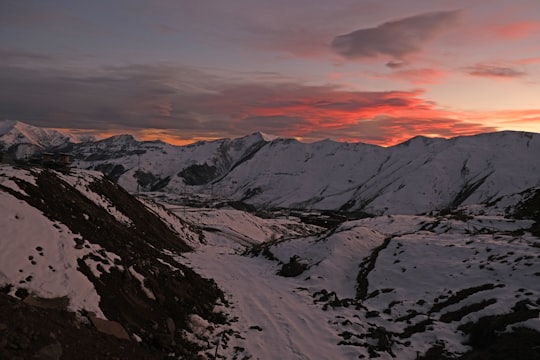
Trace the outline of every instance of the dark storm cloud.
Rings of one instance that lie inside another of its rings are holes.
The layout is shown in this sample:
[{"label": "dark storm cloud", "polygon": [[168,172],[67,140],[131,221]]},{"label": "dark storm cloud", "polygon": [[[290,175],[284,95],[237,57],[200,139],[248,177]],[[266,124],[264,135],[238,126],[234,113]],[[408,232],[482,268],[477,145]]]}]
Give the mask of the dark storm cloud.
[{"label": "dark storm cloud", "polygon": [[[406,58],[408,55],[419,52],[426,41],[430,40],[443,30],[456,24],[461,15],[461,11],[441,11],[421,14],[397,20],[384,23],[376,27],[357,30],[350,33],[335,37],[331,45],[334,51],[347,58],[352,59],[375,57],[381,55],[387,55],[399,60]],[[394,65],[402,63],[393,61],[388,65]]]},{"label": "dark storm cloud", "polygon": [[525,74],[524,72],[508,67],[501,66],[497,66],[482,64],[478,64],[464,69],[470,75],[482,77],[503,78],[514,78],[524,76]]},{"label": "dark storm cloud", "polygon": [[[80,69],[75,72],[54,68],[31,68],[8,66],[0,68],[0,81],[3,85],[0,89],[0,117],[27,121],[40,126],[103,129],[115,127],[122,128],[141,128],[151,126],[172,128],[180,126],[189,128],[197,126],[196,121],[186,113],[186,108],[179,94],[183,91],[168,84],[171,78],[181,76],[185,79],[184,88],[205,86],[206,77],[195,70],[180,69],[152,66],[128,66],[86,70]],[[191,94],[194,89],[188,89]]]}]

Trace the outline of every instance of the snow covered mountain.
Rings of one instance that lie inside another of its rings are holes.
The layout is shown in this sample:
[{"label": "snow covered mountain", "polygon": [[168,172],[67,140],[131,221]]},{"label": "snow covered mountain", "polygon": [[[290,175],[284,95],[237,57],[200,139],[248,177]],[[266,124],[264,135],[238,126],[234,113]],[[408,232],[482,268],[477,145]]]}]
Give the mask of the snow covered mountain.
[{"label": "snow covered mountain", "polygon": [[[328,140],[307,144],[291,139],[274,138],[258,132],[242,138],[200,142],[186,146],[174,146],[158,141],[139,142],[129,135],[116,136],[99,141],[75,143],[50,130],[32,128],[31,134],[23,137],[45,147],[47,135],[53,140],[48,141],[49,148],[73,153],[76,167],[101,171],[132,193],[139,191],[158,191],[175,194],[198,194],[217,199],[239,201],[261,208],[280,208],[337,210],[351,213],[360,212],[375,214],[416,214],[455,207],[464,204],[487,203],[540,185],[540,167],[535,159],[540,151],[540,134],[509,131],[448,139],[417,137],[398,145],[387,148],[359,143],[341,143]],[[17,141],[13,130],[0,135],[5,147]],[[12,129],[28,129],[23,124],[17,123]],[[2,129],[11,128],[4,124]]]},{"label": "snow covered mountain", "polygon": [[142,191],[152,191],[161,190],[179,194],[185,192],[186,188],[200,188],[218,180],[258,151],[260,147],[266,144],[262,134],[255,134],[243,138],[232,140],[226,139],[210,142],[200,142],[185,146],[175,146],[158,141],[137,142],[131,135],[122,135],[87,144],[74,144],[71,150],[77,160],[77,167],[101,170],[129,191],[135,192],[139,186]]},{"label": "snow covered mountain", "polygon": [[256,155],[230,172],[226,177],[214,184],[214,191],[235,198],[259,205],[299,208],[336,209],[347,211],[361,211],[377,214],[385,213],[416,214],[436,209],[453,208],[462,204],[486,203],[502,196],[540,185],[540,168],[534,158],[540,152],[540,134],[503,132],[469,137],[460,137],[449,140],[418,137],[397,146],[384,148],[362,144],[350,144],[327,141],[310,144],[304,144],[291,140],[277,140],[269,143],[258,151]]},{"label": "snow covered mountain", "polygon": [[40,151],[55,149],[57,150],[67,146],[71,143],[77,143],[83,141],[90,141],[94,138],[82,138],[78,136],[57,130],[37,127],[26,124],[22,122],[9,120],[0,121],[0,151],[11,153],[18,159],[22,159],[31,156]]}]

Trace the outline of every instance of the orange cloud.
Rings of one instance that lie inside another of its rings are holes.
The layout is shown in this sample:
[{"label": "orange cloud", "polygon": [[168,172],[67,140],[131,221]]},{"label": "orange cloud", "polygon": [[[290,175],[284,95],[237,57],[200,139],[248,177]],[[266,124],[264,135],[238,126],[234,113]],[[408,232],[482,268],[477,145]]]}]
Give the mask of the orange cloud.
[{"label": "orange cloud", "polygon": [[215,136],[193,136],[182,131],[177,131],[165,129],[154,129],[150,128],[136,131],[133,135],[137,138],[143,141],[160,140],[170,144],[182,146],[183,145],[187,145],[199,141],[210,141],[219,138]]},{"label": "orange cloud", "polygon": [[247,110],[248,116],[238,122],[247,128],[254,126],[264,131],[282,136],[297,137],[310,141],[325,138],[356,142],[360,141],[385,146],[393,145],[418,135],[445,137],[476,134],[482,132],[495,131],[496,127],[469,120],[465,117],[450,111],[438,108],[435,104],[421,98],[423,91],[351,92],[334,90],[327,93],[303,95],[293,98],[289,94],[284,98],[277,96],[259,102]]},{"label": "orange cloud", "polygon": [[533,58],[528,58],[520,59],[515,63],[522,64],[529,64],[540,63],[540,57],[531,57]]},{"label": "orange cloud", "polygon": [[259,103],[249,107],[250,116],[276,116],[283,115],[305,119],[310,125],[326,128],[334,128],[344,124],[354,123],[360,119],[369,119],[384,114],[389,116],[406,113],[413,111],[417,113],[428,110],[429,106],[422,100],[418,98],[420,91],[408,92],[400,91],[378,92],[352,92],[335,90],[324,93],[300,94],[293,98],[288,93],[285,98],[277,94],[265,99],[260,99]]},{"label": "orange cloud", "polygon": [[468,112],[467,114],[463,114],[473,121],[479,121],[488,122],[500,130],[512,130],[538,132],[540,133],[540,108],[536,109],[529,109],[507,110],[488,112]]},{"label": "orange cloud", "polygon": [[288,95],[286,100],[278,96],[258,103],[249,109],[250,118],[241,119],[240,124],[249,126],[251,122],[258,127],[268,126],[264,131],[282,136],[299,137],[309,142],[325,138],[353,142],[365,142],[385,146],[391,146],[419,135],[448,138],[504,130],[540,132],[540,109],[529,109],[498,111],[463,111],[444,109],[422,98],[423,91],[360,92],[334,91],[323,94],[311,94],[294,98]]},{"label": "orange cloud", "polygon": [[430,137],[448,138],[458,136],[466,136],[486,132],[496,131],[496,128],[488,126],[479,122],[470,122],[457,117],[439,117],[421,118],[402,117],[398,118],[389,118],[379,122],[385,138],[383,141],[378,142],[378,145],[389,146],[398,144],[418,135]]},{"label": "orange cloud", "polygon": [[[383,146],[392,146],[419,135],[430,137],[450,138],[457,136],[466,136],[503,130],[510,130],[540,132],[540,109],[499,111],[495,112],[461,112],[438,109],[435,105],[420,101],[411,101],[405,106],[393,108],[389,105],[364,109],[347,108],[318,110],[308,104],[276,109],[270,111],[266,108],[251,109],[251,115],[236,121],[237,125],[246,127],[244,132],[239,131],[233,137],[242,136],[255,131],[264,131],[284,137],[297,138],[308,142],[331,138],[337,141],[360,142]],[[199,130],[188,133],[174,129],[144,129],[131,131],[121,130],[112,130],[92,134],[102,138],[128,132],[133,134],[138,140],[161,140],[174,145],[185,145],[198,141],[209,141],[228,136],[217,132],[207,132]],[[287,113],[294,108],[294,116]],[[324,108],[327,104],[322,104]]]},{"label": "orange cloud", "polygon": [[515,40],[524,38],[534,35],[532,34],[540,28],[540,22],[536,21],[524,21],[515,23],[503,25],[495,29],[497,35],[502,38]]},{"label": "orange cloud", "polygon": [[197,107],[199,102],[208,111],[207,118],[211,118],[220,113],[228,114],[226,120],[207,121],[207,126],[201,126],[188,131],[177,129],[143,129],[132,132],[140,140],[150,140],[159,139],[175,145],[183,145],[202,140],[213,140],[224,137],[239,137],[258,130],[284,137],[300,138],[304,141],[315,141],[326,138],[331,138],[339,141],[362,142],[385,146],[395,145],[418,135],[447,138],[503,130],[520,130],[539,131],[540,117],[540,109],[488,112],[456,111],[440,108],[435,103],[422,99],[423,91],[355,92],[333,87],[313,87],[288,84],[275,87],[248,85],[232,87],[227,91],[198,99],[193,98],[193,106]]},{"label": "orange cloud", "polygon": [[[492,112],[464,111],[452,111],[439,109],[433,104],[418,100],[411,101],[406,105],[392,109],[390,105],[363,109],[351,108],[347,110],[345,104],[318,104],[324,110],[314,109],[312,103],[306,102],[302,105],[297,104],[291,107],[269,109],[264,107],[251,109],[251,115],[238,120],[238,124],[246,127],[246,132],[238,132],[235,136],[240,136],[259,130],[285,137],[297,138],[307,142],[317,141],[326,138],[331,138],[337,141],[361,142],[384,146],[396,145],[418,135],[445,138],[506,130],[540,132],[540,109],[496,111]],[[161,140],[174,145],[185,145],[198,141],[209,141],[227,136],[217,132],[194,131],[189,133],[173,129],[144,129],[130,131],[138,140]],[[91,135],[101,138],[128,132],[119,129],[105,132],[98,132]],[[294,108],[294,115],[287,114]],[[331,109],[336,106],[340,109]]]}]

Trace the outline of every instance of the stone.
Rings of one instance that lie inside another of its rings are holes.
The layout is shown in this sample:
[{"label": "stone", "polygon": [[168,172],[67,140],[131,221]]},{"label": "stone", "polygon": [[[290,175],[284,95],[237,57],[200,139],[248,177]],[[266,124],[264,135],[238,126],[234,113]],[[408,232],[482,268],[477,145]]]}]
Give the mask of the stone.
[{"label": "stone", "polygon": [[110,335],[114,336],[119,339],[130,340],[129,334],[127,332],[121,324],[117,322],[98,318],[94,315],[90,315],[90,320],[96,329],[101,332]]},{"label": "stone", "polygon": [[40,360],[60,360],[62,356],[63,352],[63,349],[61,344],[57,342],[48,345],[42,348],[36,353],[35,357]]},{"label": "stone", "polygon": [[66,310],[69,304],[69,298],[66,296],[54,298],[45,298],[37,297],[29,295],[22,301],[25,303],[32,306],[41,308],[46,309],[55,309]]},{"label": "stone", "polygon": [[176,329],[176,328],[175,324],[172,318],[168,317],[166,323],[167,323],[167,327],[169,331],[169,332],[173,337]]}]

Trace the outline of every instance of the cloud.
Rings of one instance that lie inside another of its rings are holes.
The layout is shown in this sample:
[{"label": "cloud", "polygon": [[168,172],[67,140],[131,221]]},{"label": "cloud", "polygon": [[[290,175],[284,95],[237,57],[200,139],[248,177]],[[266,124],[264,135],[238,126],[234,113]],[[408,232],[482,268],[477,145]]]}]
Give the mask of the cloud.
[{"label": "cloud", "polygon": [[495,29],[496,34],[501,38],[509,39],[514,40],[525,38],[533,35],[540,27],[540,22],[536,21],[523,21],[504,25],[500,26]]},{"label": "cloud", "polygon": [[133,66],[69,70],[62,68],[32,68],[0,65],[0,118],[25,121],[38,126],[61,128],[74,128],[80,131],[93,130],[94,135],[110,135],[121,132],[134,134],[146,139],[158,137],[171,142],[184,144],[195,140],[242,136],[255,131],[261,131],[281,136],[318,140],[325,137],[340,140],[369,142],[381,145],[391,145],[417,135],[455,136],[494,130],[492,126],[482,125],[481,121],[470,121],[465,114],[458,114],[438,108],[435,104],[423,98],[424,92],[420,90],[402,91],[356,91],[333,85],[313,85],[272,77],[272,81],[248,74],[241,78],[230,79],[187,67],[131,65]]},{"label": "cloud", "polygon": [[268,26],[258,23],[256,24],[243,24],[242,27],[248,35],[246,40],[241,40],[258,51],[271,52],[279,52],[291,54],[295,56],[311,58],[316,57],[328,52],[328,47],[324,40],[326,36],[324,29],[300,24],[291,25],[289,24],[283,24]]},{"label": "cloud", "polygon": [[476,65],[465,68],[465,70],[469,75],[481,77],[498,78],[515,78],[525,76],[525,72],[520,71],[510,67],[492,65],[484,64],[476,64]]},{"label": "cloud", "polygon": [[395,69],[400,68],[406,65],[406,62],[400,61],[390,61],[386,63],[386,66],[392,69]]},{"label": "cloud", "polygon": [[16,65],[20,66],[24,64],[47,63],[51,63],[58,60],[53,57],[48,55],[24,51],[12,51],[4,50],[0,49],[0,63],[7,65]]},{"label": "cloud", "polygon": [[[338,87],[324,86],[308,86],[296,84],[280,84],[270,87],[252,84],[248,86],[237,86],[229,88],[221,94],[220,100],[227,104],[238,96],[245,96],[241,111],[248,116],[235,117],[230,123],[231,128],[254,131],[258,130],[282,136],[296,137],[311,141],[327,138],[352,142],[361,141],[382,145],[392,145],[406,140],[419,134],[444,137],[460,135],[469,135],[489,131],[495,131],[495,127],[477,122],[470,122],[463,116],[437,108],[435,104],[422,99],[423,91],[393,91],[369,92],[349,91]],[[206,99],[207,104],[214,103]]]},{"label": "cloud", "polygon": [[417,69],[413,69],[401,70],[393,72],[383,77],[397,80],[402,81],[416,85],[422,85],[438,83],[436,82],[446,76],[445,72],[440,70],[429,68],[421,68]]},{"label": "cloud", "polygon": [[461,11],[440,11],[426,13],[384,23],[376,27],[357,30],[347,34],[335,37],[331,45],[333,50],[346,58],[351,59],[370,58],[380,56],[389,56],[399,61],[399,62],[393,61],[388,64],[398,64],[412,54],[420,52],[423,45],[444,30],[455,25],[461,17]]},{"label": "cloud", "polygon": [[[61,127],[69,123],[71,127],[98,129],[122,128],[133,129],[146,127],[167,128],[181,127],[189,129],[201,126],[195,118],[188,113],[188,107],[183,104],[184,94],[196,94],[204,91],[206,84],[212,81],[210,76],[201,73],[194,69],[147,66],[131,66],[94,69],[78,69],[73,71],[56,68],[22,67],[9,66],[0,68],[0,82],[5,85],[0,89],[0,117],[32,122],[40,126]],[[183,80],[182,88],[174,87],[169,80],[173,78],[179,78]]]},{"label": "cloud", "polygon": [[540,57],[532,57],[530,58],[523,58],[516,61],[517,64],[531,64],[540,63]]},{"label": "cloud", "polygon": [[539,132],[540,117],[540,108],[535,109],[530,109],[504,110],[488,112],[470,112],[466,115],[473,121],[481,121],[482,119],[489,118],[491,122],[499,128],[508,129],[515,129],[517,130],[529,127],[536,130],[530,130],[532,131]]}]

